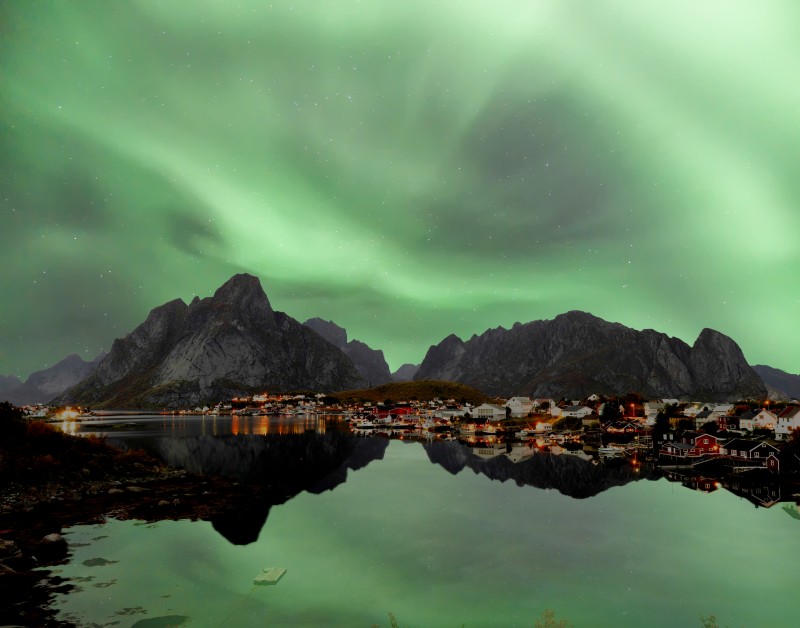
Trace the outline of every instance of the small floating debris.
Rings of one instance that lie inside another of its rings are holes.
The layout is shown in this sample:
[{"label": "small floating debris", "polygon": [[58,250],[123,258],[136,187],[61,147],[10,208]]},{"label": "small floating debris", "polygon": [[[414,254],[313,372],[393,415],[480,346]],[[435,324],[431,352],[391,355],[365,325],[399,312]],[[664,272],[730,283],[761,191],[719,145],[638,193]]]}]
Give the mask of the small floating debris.
[{"label": "small floating debris", "polygon": [[260,573],[255,577],[254,582],[255,585],[275,585],[283,576],[287,570],[286,568],[277,567],[263,568]]}]

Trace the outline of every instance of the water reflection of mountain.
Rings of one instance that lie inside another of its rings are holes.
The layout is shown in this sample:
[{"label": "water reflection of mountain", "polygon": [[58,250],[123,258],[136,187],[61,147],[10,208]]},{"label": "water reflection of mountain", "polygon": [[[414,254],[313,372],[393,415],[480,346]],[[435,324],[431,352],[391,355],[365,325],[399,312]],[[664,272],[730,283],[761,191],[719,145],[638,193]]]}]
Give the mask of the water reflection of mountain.
[{"label": "water reflection of mountain", "polygon": [[[390,440],[378,438],[355,438],[350,433],[338,431],[316,432],[311,431],[301,434],[234,435],[217,436],[203,435],[183,438],[125,439],[124,446],[144,448],[172,466],[185,468],[189,472],[235,479],[258,487],[251,502],[240,508],[211,518],[214,528],[233,544],[247,544],[257,539],[273,505],[282,504],[303,491],[316,494],[332,490],[347,480],[349,471],[362,469],[372,461],[383,459]],[[634,471],[628,464],[596,465],[573,455],[553,455],[528,451],[506,451],[505,445],[488,449],[474,448],[456,441],[438,442],[422,444],[430,461],[454,475],[467,468],[492,480],[514,481],[517,485],[553,489],[575,498],[585,498],[638,479],[660,477],[653,470]]]},{"label": "water reflection of mountain", "polygon": [[208,436],[198,436],[183,438],[163,438],[138,442],[132,439],[125,442],[128,447],[143,447],[173,467],[184,467],[189,472],[239,480],[264,488],[246,509],[211,518],[214,528],[234,544],[246,544],[256,540],[272,506],[283,503],[305,490],[317,494],[333,488],[346,481],[348,470],[360,469],[373,460],[383,458],[388,442],[381,439],[358,439],[345,432],[331,431],[323,433]]},{"label": "water reflection of mountain", "polygon": [[452,474],[456,474],[468,468],[493,480],[504,482],[510,480],[521,486],[527,485],[545,489],[554,489],[565,495],[575,498],[585,498],[593,496],[615,486],[619,486],[642,479],[657,479],[662,476],[658,470],[651,468],[634,469],[628,464],[596,465],[577,456],[568,454],[554,455],[536,452],[522,457],[515,457],[515,451],[498,451],[496,456],[457,441],[425,443],[425,449],[431,462],[441,466]]}]

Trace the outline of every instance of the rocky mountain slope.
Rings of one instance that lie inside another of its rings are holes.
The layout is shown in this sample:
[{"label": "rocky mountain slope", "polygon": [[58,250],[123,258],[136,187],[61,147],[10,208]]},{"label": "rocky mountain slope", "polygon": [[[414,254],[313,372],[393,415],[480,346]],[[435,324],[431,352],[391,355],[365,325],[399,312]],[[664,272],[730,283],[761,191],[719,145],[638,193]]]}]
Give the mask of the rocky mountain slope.
[{"label": "rocky mountain slope", "polygon": [[333,391],[359,387],[364,384],[351,360],[339,349],[288,315],[273,310],[258,278],[247,274],[239,274],[230,279],[209,298],[196,298],[188,305],[178,298],[152,310],[145,321],[125,337],[115,341],[109,353],[92,375],[64,393],[58,402],[117,408],[158,407],[175,408],[214,402],[245,392],[260,390],[292,390],[303,389]]},{"label": "rocky mountain slope", "polygon": [[412,381],[419,368],[420,365],[417,365],[406,363],[391,374],[394,382],[403,382]]},{"label": "rocky mountain slope", "polygon": [[312,318],[302,323],[339,348],[352,360],[361,376],[366,380],[369,386],[375,386],[392,381],[392,377],[382,351],[373,349],[364,343],[357,340],[347,341],[347,331],[333,322],[318,318]]},{"label": "rocky mountain slope", "polygon": [[33,373],[20,385],[4,392],[0,393],[0,397],[20,406],[47,402],[90,375],[97,367],[106,354],[102,352],[93,361],[84,361],[78,354],[71,354],[51,367]]},{"label": "rocky mountain slope", "polygon": [[800,374],[795,375],[766,365],[755,365],[753,368],[767,385],[771,386],[793,399],[800,399]]},{"label": "rocky mountain slope", "polygon": [[414,379],[446,379],[467,384],[494,395],[509,396],[518,394],[539,397],[545,396],[579,398],[592,393],[623,394],[634,391],[651,398],[667,397],[721,400],[744,398],[764,398],[768,391],[759,376],[747,363],[738,345],[724,334],[705,328],[691,347],[683,341],[652,330],[637,331],[616,323],[611,323],[584,312],[572,311],[550,320],[542,320],[523,324],[517,323],[510,329],[499,327],[464,341],[453,334],[431,347],[416,374]]},{"label": "rocky mountain slope", "polygon": [[0,394],[10,391],[22,385],[23,384],[22,380],[15,376],[10,376],[0,375]]}]

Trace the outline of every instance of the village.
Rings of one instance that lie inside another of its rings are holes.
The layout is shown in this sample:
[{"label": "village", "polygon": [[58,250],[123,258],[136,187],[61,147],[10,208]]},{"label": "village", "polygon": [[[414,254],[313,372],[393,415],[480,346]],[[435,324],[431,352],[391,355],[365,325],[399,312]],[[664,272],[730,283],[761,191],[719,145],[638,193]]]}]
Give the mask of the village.
[{"label": "village", "polygon": [[[798,402],[743,401],[738,403],[683,402],[676,399],[643,400],[636,394],[610,399],[596,394],[580,400],[516,397],[489,403],[471,404],[464,399],[398,400],[369,401],[349,400],[321,393],[283,394],[262,393],[249,396],[240,396],[214,405],[176,411],[161,411],[160,414],[229,416],[235,419],[246,417],[332,417],[345,422],[354,435],[405,438],[417,436],[444,439],[459,439],[473,446],[475,455],[486,457],[507,453],[515,461],[537,452],[564,453],[590,458],[627,457],[638,463],[650,461],[666,469],[692,469],[712,461],[725,466],[732,472],[762,469],[779,474],[783,462],[795,468],[800,460],[785,446],[791,439],[800,440],[800,406]],[[48,419],[54,422],[77,421],[98,415],[85,409],[36,406],[23,409],[29,416]]]}]

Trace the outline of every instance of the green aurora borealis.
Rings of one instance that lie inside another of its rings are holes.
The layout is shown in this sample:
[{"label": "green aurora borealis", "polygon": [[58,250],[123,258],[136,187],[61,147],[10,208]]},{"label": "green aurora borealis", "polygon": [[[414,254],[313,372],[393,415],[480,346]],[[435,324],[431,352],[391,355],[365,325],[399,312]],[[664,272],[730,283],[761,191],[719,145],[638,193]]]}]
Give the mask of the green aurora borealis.
[{"label": "green aurora borealis", "polygon": [[704,326],[734,337],[752,364],[763,363],[795,373],[800,372],[800,6],[796,1],[461,1],[211,2],[134,2],[1,2],[0,7],[0,125],[0,265],[0,373],[23,376],[76,351],[88,359],[141,322],[151,308],[175,297],[207,296],[236,271],[258,275],[274,307],[302,320],[317,315],[346,327],[350,335],[384,351],[392,368],[421,360],[428,347],[453,331],[462,337],[579,308],[638,329],[649,327],[692,341]]}]

